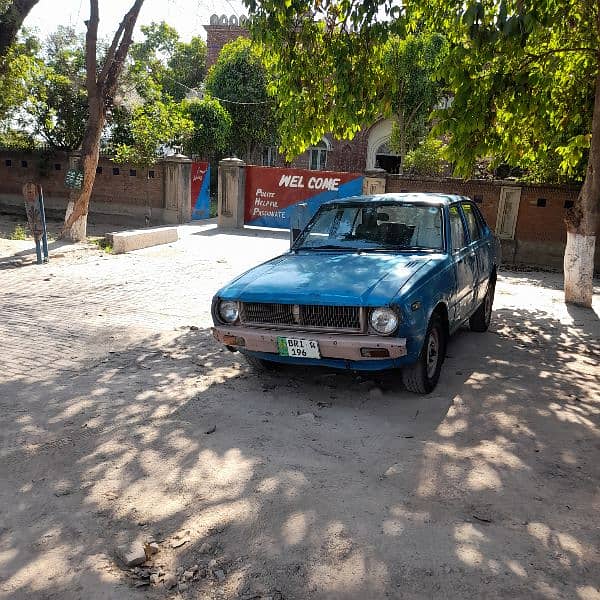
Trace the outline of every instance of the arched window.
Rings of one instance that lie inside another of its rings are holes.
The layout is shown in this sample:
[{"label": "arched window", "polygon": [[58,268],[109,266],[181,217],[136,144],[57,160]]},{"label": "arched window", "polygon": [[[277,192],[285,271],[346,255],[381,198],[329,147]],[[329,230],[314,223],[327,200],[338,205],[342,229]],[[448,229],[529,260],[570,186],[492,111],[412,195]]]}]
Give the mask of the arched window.
[{"label": "arched window", "polygon": [[375,166],[384,170],[389,173],[399,173],[401,161],[400,156],[389,148],[389,140],[387,140],[378,147],[375,154],[376,161]]},{"label": "arched window", "polygon": [[325,140],[323,140],[316,145],[310,148],[309,151],[309,169],[314,170],[324,170],[326,166],[327,160],[327,155],[329,148],[329,146]]}]

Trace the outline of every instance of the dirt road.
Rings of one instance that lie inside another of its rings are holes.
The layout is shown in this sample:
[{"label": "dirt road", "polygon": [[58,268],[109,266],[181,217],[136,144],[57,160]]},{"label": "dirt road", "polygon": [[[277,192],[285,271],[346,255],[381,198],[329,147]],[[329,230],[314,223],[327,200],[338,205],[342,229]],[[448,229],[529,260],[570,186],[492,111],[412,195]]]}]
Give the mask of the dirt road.
[{"label": "dirt road", "polygon": [[[214,291],[236,273],[286,249],[285,236],[225,235],[207,226],[183,228],[179,243],[120,256],[85,251],[40,267],[0,270],[0,598],[39,599],[219,598],[224,599],[534,598],[591,600],[600,598],[600,451],[599,302],[594,311],[564,307],[558,274],[501,272],[491,332],[482,335],[463,330],[452,340],[438,389],[426,398],[407,393],[394,373],[366,380],[349,373],[288,368],[274,374],[256,375],[237,355],[222,351],[210,338],[209,303]],[[125,570],[114,556],[118,544],[152,540],[159,544],[147,572]]]}]

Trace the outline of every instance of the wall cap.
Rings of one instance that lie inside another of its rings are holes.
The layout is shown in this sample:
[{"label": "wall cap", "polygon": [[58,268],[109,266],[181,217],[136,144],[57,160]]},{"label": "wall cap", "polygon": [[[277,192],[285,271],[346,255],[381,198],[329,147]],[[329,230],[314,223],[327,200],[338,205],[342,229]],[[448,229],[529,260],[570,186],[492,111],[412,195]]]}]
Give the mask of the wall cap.
[{"label": "wall cap", "polygon": [[187,163],[191,163],[192,161],[190,158],[182,154],[176,154],[168,156],[167,156],[162,159],[163,162],[174,162]]},{"label": "wall cap", "polygon": [[232,157],[223,159],[219,162],[219,166],[226,167],[242,167],[246,166],[246,163],[242,160],[238,158]]},{"label": "wall cap", "polygon": [[386,178],[388,174],[387,174],[385,170],[380,168],[374,168],[372,169],[368,169],[364,171],[364,175],[367,177],[378,178]]},{"label": "wall cap", "polygon": [[583,184],[553,183],[537,183],[522,181],[511,179],[465,179],[454,177],[436,177],[402,174],[387,174],[387,179],[402,181],[413,181],[439,183],[446,183],[468,185],[468,184],[496,186],[501,187],[535,188],[554,189],[574,191],[579,191]]}]

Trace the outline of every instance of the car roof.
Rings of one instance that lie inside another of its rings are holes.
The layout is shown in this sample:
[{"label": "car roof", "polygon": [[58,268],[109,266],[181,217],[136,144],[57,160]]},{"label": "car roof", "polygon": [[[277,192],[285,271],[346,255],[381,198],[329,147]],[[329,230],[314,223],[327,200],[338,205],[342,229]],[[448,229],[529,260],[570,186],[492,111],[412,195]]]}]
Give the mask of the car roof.
[{"label": "car roof", "polygon": [[362,195],[330,200],[323,204],[347,204],[389,201],[403,203],[422,203],[439,206],[448,205],[455,202],[466,199],[465,197],[453,194],[433,193],[422,193],[390,193],[370,195]]}]

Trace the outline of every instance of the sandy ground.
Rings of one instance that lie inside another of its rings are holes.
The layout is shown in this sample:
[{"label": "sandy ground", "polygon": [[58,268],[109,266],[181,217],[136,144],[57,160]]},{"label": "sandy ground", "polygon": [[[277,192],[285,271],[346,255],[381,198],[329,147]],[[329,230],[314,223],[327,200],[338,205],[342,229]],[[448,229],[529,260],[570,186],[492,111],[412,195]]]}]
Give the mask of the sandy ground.
[{"label": "sandy ground", "polygon": [[[534,598],[591,600],[600,598],[600,379],[599,374],[600,302],[593,311],[564,306],[559,274],[503,271],[499,277],[492,329],[484,335],[461,330],[452,340],[437,391],[423,398],[404,391],[397,373],[370,378],[318,369],[289,368],[257,376],[237,355],[222,351],[210,336],[209,301],[217,287],[248,267],[286,249],[285,234],[223,234],[207,225],[182,228],[179,243],[119,256],[88,250],[56,258],[47,265],[0,270],[0,598],[115,599],[159,598],[244,599],[427,599]],[[152,539],[159,545],[145,573],[126,570],[115,557],[116,545]],[[178,571],[180,583],[168,591],[161,581]],[[158,583],[148,584],[148,573],[159,574]],[[196,565],[190,580],[180,573]]]}]

